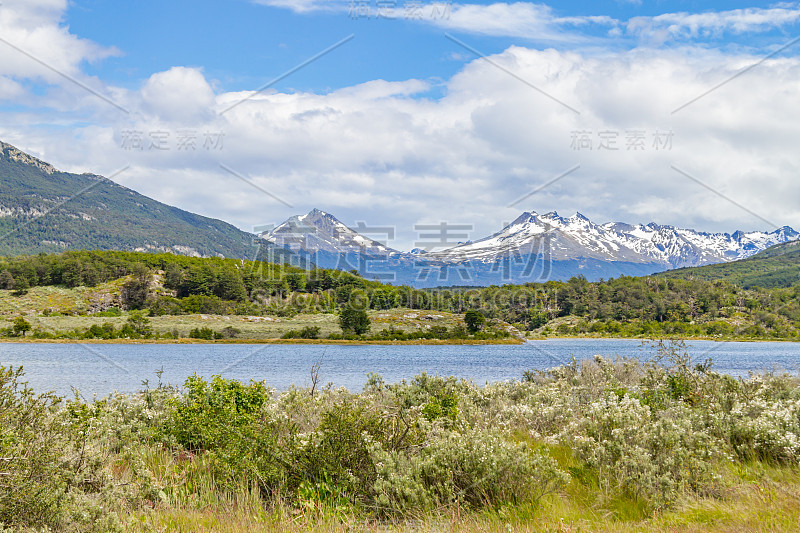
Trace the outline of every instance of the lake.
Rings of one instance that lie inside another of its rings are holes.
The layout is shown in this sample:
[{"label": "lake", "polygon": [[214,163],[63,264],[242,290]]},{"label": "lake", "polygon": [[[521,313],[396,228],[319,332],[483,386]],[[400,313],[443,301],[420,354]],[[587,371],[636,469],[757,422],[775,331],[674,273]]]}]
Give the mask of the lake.
[{"label": "lake", "polygon": [[[180,384],[194,372],[207,378],[215,374],[242,380],[264,380],[271,386],[281,390],[293,385],[310,386],[312,365],[320,362],[320,381],[360,392],[370,371],[381,374],[388,383],[408,379],[424,371],[433,374],[458,376],[481,383],[520,378],[525,370],[544,369],[568,363],[573,356],[579,360],[590,358],[595,355],[635,357],[645,361],[655,355],[655,350],[638,340],[620,339],[553,339],[517,345],[336,345],[148,344],[76,344],[0,343],[0,365],[24,366],[26,379],[36,391],[52,390],[68,396],[74,386],[87,398],[94,393],[105,395],[113,391],[132,392],[141,389],[143,380],[149,380],[151,386],[157,383],[156,371],[163,369],[162,382]],[[698,362],[710,357],[714,360],[713,370],[736,376],[747,376],[748,372],[778,369],[796,373],[800,367],[800,343],[776,342],[731,342],[687,341],[688,350]]]}]

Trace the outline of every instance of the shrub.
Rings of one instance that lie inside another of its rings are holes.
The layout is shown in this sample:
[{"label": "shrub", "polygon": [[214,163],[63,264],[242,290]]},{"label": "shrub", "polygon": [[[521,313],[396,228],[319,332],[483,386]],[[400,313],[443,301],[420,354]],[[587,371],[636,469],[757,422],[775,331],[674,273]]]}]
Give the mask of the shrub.
[{"label": "shrub", "polygon": [[230,305],[225,302],[218,297],[198,294],[194,294],[186,297],[180,300],[180,304],[182,312],[188,314],[216,314],[221,315],[228,314],[230,310]]},{"label": "shrub", "polygon": [[181,301],[174,297],[161,295],[150,300],[147,307],[150,315],[153,316],[178,315],[183,312],[183,307]]},{"label": "shrub", "polygon": [[693,426],[689,408],[677,405],[656,415],[636,398],[626,394],[621,397],[613,392],[590,404],[583,415],[568,426],[564,433],[567,441],[574,449],[577,457],[596,473],[604,490],[631,495],[659,506],[669,503],[688,490],[705,490],[711,481],[712,440],[706,432]]},{"label": "shrub", "polygon": [[431,421],[441,418],[445,418],[454,423],[458,415],[458,395],[452,391],[447,392],[441,391],[434,395],[422,409],[422,413],[425,418]]},{"label": "shrub", "polygon": [[221,334],[223,338],[236,338],[241,332],[241,330],[232,326],[227,326],[221,330]]},{"label": "shrub", "polygon": [[296,339],[300,338],[305,339],[318,339],[320,334],[320,327],[316,326],[307,326],[299,330],[290,330],[283,334],[281,338],[286,339]]},{"label": "shrub", "polygon": [[344,401],[333,406],[324,412],[317,431],[311,434],[306,444],[300,452],[294,474],[295,483],[304,479],[316,482],[327,480],[334,485],[339,487],[354,499],[363,502],[368,501],[376,475],[375,468],[367,444],[372,440],[383,442],[383,423],[375,413],[367,411],[364,407],[348,401]]},{"label": "shrub", "polygon": [[190,331],[189,336],[190,338],[206,340],[212,340],[222,338],[222,334],[216,332],[208,327],[203,327],[201,328],[195,328]]},{"label": "shrub", "polygon": [[112,339],[117,338],[117,332],[116,332],[113,324],[107,322],[101,325],[95,324],[89,327],[84,334],[84,338],[90,339],[94,338],[99,339]]},{"label": "shrub", "polygon": [[299,333],[299,337],[305,339],[318,339],[321,331],[320,327],[316,326],[307,326],[302,328]]},{"label": "shrub", "polygon": [[285,485],[285,464],[294,447],[290,444],[292,437],[292,428],[273,417],[269,409],[273,393],[261,382],[242,383],[215,376],[208,382],[194,374],[186,380],[184,393],[172,402],[173,409],[163,426],[164,436],[172,439],[185,449],[194,452],[208,452],[215,478],[222,490],[233,490],[240,486],[257,485],[266,496]]},{"label": "shrub", "polygon": [[123,315],[122,310],[118,307],[112,307],[100,312],[95,313],[91,316],[100,317],[118,317]]},{"label": "shrub", "polygon": [[26,333],[31,330],[32,327],[30,323],[20,316],[15,319],[12,326],[12,331],[14,336],[25,336]]},{"label": "shrub", "polygon": [[430,442],[414,455],[383,450],[379,445],[372,445],[371,450],[375,464],[377,477],[374,487],[377,507],[384,513],[397,513],[434,509],[442,505],[457,504],[468,507],[496,506],[507,503],[535,502],[545,494],[560,489],[569,477],[556,466],[555,460],[531,451],[521,444],[513,444],[493,433],[484,431],[471,431],[466,433],[450,432]]},{"label": "shrub", "polygon": [[137,338],[141,337],[146,338],[152,336],[153,332],[149,319],[140,311],[131,312],[123,329],[121,332],[124,331],[126,336]]},{"label": "shrub", "polygon": [[87,443],[90,428],[102,404],[80,409],[62,409],[62,400],[51,393],[37,395],[21,380],[22,368],[13,369],[0,366],[0,475],[0,524],[27,530],[31,528],[41,529],[56,528],[60,530],[105,531],[115,529],[115,513],[102,510],[83,497],[84,491],[97,493],[106,483]]}]

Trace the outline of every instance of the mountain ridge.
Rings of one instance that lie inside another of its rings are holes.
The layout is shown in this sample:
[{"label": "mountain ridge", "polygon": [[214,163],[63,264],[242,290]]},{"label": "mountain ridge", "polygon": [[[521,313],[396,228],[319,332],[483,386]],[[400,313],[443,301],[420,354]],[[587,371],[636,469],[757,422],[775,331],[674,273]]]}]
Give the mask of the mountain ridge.
[{"label": "mountain ridge", "polygon": [[364,234],[384,233],[388,241],[395,236],[392,228],[347,227],[333,215],[317,209],[292,217],[259,237],[243,231],[225,222],[191,213],[147,197],[97,174],[69,174],[0,140],[0,255],[82,249],[146,251],[164,251],[187,255],[288,260],[296,264],[357,271],[366,277],[392,283],[406,283],[419,287],[520,283],[583,276],[590,280],[632,275],[648,275],[677,268],[726,263],[750,257],[778,243],[796,241],[800,234],[787,225],[770,232],[709,233],[667,225],[612,222],[597,224],[579,212],[564,218],[555,211],[542,214],[527,210],[495,234],[442,249],[397,250]]},{"label": "mountain ridge", "polygon": [[248,233],[226,222],[189,212],[157,201],[94,173],[75,174],[59,171],[54,166],[0,140],[0,255],[33,254],[80,249],[146,251],[165,251],[182,255],[217,256],[246,259],[277,253],[284,259],[291,255]]},{"label": "mountain ridge", "polygon": [[[670,269],[734,261],[749,257],[773,245],[798,239],[800,234],[787,225],[770,232],[738,230],[732,233],[700,232],[668,225],[613,222],[597,224],[579,212],[564,218],[554,211],[542,214],[527,210],[499,231],[489,236],[441,250],[415,249],[409,252],[399,251],[365,237],[324,211],[315,209],[304,215],[296,215],[262,236],[278,246],[288,246],[294,252],[305,254],[321,266],[337,268],[344,263],[366,275],[400,274],[399,280],[422,286],[430,285],[411,272],[437,271],[437,282],[461,283],[481,280],[491,283],[515,283],[584,275],[588,280],[623,275],[645,275]],[[459,272],[459,277],[442,279],[441,271],[455,269]],[[464,272],[473,270],[474,279],[464,278]],[[373,271],[363,268],[365,262],[372,263]],[[532,275],[537,266],[540,273],[535,280]],[[511,272],[516,265],[517,275]]]}]

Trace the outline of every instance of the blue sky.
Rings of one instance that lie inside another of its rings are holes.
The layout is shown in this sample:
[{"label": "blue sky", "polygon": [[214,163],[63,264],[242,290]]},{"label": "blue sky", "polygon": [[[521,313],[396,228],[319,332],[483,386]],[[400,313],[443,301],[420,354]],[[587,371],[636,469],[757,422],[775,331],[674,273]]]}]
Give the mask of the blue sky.
[{"label": "blue sky", "polygon": [[[448,79],[475,56],[444,37],[445,31],[469,40],[469,44],[485,54],[499,53],[513,45],[575,49],[585,44],[543,39],[484,35],[477,31],[444,28],[431,22],[434,17],[448,18],[458,3],[422,1],[422,18],[408,18],[406,0],[366,0],[319,2],[326,8],[304,12],[242,0],[172,0],[168,2],[147,0],[123,4],[98,0],[72,0],[64,17],[72,32],[104,46],[117,48],[120,55],[89,66],[86,71],[114,84],[134,88],[152,74],[178,65],[199,67],[225,91],[238,91],[260,86],[349,35],[356,36],[349,44],[276,84],[276,89],[324,92],[377,79],[400,81],[411,78]],[[605,16],[624,23],[635,17],[651,17],[669,13],[700,14],[751,8],[768,8],[774,4],[742,1],[710,2],[685,1],[639,2],[599,2],[562,2],[551,6],[555,17]],[[795,26],[739,33],[731,30],[693,40],[715,47],[736,46],[760,48],[780,43],[782,37],[792,37]],[[573,31],[602,49],[630,50],[639,44],[632,36],[609,39],[610,24],[588,24]],[[401,11],[392,18],[379,15],[381,6],[393,6]],[[492,1],[473,1],[473,5],[492,6]]]},{"label": "blue sky", "polygon": [[[547,3],[470,1],[462,2],[263,0],[106,2],[98,0],[4,0],[0,12],[0,138],[69,171],[99,173],[166,203],[233,223],[246,230],[320,207],[347,222],[397,226],[396,248],[412,248],[415,224],[446,221],[473,224],[472,239],[492,233],[524,210],[581,212],[596,221],[656,222],[711,231],[766,230],[785,224],[799,227],[800,159],[795,145],[800,121],[800,42],[800,8],[797,3],[641,1]],[[302,63],[352,35],[352,39],[299,69]],[[262,85],[293,69],[298,69],[262,92]],[[187,133],[195,138],[189,149],[184,143]]]}]

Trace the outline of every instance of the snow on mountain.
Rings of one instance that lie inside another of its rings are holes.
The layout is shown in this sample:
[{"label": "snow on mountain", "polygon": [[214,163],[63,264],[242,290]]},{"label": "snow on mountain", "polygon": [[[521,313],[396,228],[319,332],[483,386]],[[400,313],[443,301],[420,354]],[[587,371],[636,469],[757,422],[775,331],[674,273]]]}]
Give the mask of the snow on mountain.
[{"label": "snow on mountain", "polygon": [[295,251],[300,250],[310,253],[323,251],[335,254],[354,253],[370,255],[385,256],[399,253],[377,241],[364,236],[342,223],[332,215],[318,209],[314,209],[307,214],[293,216],[272,230],[261,235],[262,238],[279,246],[287,247]]},{"label": "snow on mountain", "polygon": [[797,239],[800,234],[788,226],[769,232],[708,233],[651,223],[647,225],[632,225],[621,223],[609,223],[598,225],[579,213],[567,218],[561,217],[555,212],[540,215],[534,212],[526,212],[499,232],[486,238],[431,254],[427,257],[445,261],[469,260],[485,262],[508,256],[548,252],[552,260],[566,260],[579,258],[664,264],[666,268],[693,266],[743,259],[775,244]]},{"label": "snow on mountain", "polygon": [[307,214],[292,217],[262,237],[280,246],[312,253],[323,251],[332,254],[357,254],[386,257],[394,270],[406,268],[419,270],[420,261],[428,265],[471,264],[480,271],[495,272],[494,264],[511,259],[538,257],[554,264],[566,265],[570,268],[589,268],[579,265],[591,265],[595,277],[618,275],[627,272],[653,272],[689,266],[697,266],[743,259],[776,244],[797,239],[800,233],[787,226],[768,232],[709,233],[652,223],[632,225],[619,222],[596,224],[580,213],[561,218],[556,212],[545,213],[526,212],[500,231],[483,239],[468,242],[440,251],[414,250],[410,252],[400,252],[362,235],[345,225],[329,214],[315,209]]}]

